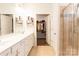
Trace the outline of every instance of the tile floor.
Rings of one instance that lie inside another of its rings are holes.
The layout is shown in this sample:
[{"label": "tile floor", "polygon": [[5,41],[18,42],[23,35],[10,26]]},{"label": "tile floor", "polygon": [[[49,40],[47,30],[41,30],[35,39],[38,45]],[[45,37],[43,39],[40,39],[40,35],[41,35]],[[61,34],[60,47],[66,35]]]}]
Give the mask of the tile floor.
[{"label": "tile floor", "polygon": [[38,47],[33,47],[28,56],[55,56],[55,52],[53,48],[54,47],[46,46],[36,46]]},{"label": "tile floor", "polygon": [[37,45],[40,46],[49,46],[47,42],[46,43],[46,38],[38,38],[37,41]]}]

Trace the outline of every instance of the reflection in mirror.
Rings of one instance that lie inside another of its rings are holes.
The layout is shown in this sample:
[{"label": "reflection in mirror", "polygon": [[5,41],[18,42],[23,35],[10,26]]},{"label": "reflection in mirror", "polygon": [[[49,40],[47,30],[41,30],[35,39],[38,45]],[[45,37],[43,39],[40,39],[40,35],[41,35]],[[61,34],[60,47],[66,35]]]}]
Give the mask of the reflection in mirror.
[{"label": "reflection in mirror", "polygon": [[22,33],[23,31],[23,17],[21,16],[15,16],[15,25],[14,23],[15,27],[15,33]]},{"label": "reflection in mirror", "polygon": [[33,18],[33,17],[28,16],[27,24],[32,24],[34,19]]},{"label": "reflection in mirror", "polygon": [[19,17],[16,17],[16,23],[18,24],[22,24],[22,20],[21,16],[17,16]]},{"label": "reflection in mirror", "polygon": [[0,14],[0,35],[4,35],[8,34],[13,33],[13,15],[11,14]]}]

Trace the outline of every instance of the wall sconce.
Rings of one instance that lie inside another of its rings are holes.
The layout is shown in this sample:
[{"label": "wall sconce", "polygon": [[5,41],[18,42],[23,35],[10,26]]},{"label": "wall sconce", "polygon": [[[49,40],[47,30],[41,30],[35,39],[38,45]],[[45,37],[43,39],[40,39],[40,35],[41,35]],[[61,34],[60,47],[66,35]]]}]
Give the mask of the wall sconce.
[{"label": "wall sconce", "polygon": [[33,18],[29,16],[28,17],[27,24],[29,24],[33,23]]},{"label": "wall sconce", "polygon": [[17,16],[19,17],[16,17],[16,23],[21,24],[22,24],[23,21],[22,20],[21,16]]},{"label": "wall sconce", "polygon": [[34,19],[32,16],[31,19],[32,23]]}]

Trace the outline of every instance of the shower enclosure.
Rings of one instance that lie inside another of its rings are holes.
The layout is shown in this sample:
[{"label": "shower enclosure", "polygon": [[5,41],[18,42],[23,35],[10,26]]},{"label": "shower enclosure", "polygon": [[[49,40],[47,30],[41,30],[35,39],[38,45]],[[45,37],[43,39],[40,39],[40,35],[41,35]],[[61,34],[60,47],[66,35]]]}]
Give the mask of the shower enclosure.
[{"label": "shower enclosure", "polygon": [[76,4],[72,3],[68,5],[62,10],[60,18],[61,18],[61,22],[60,20],[61,24],[60,22],[61,27],[60,32],[61,33],[60,36],[61,37],[60,40],[60,55],[69,56],[70,55],[74,56],[72,55],[79,55],[79,4]]}]

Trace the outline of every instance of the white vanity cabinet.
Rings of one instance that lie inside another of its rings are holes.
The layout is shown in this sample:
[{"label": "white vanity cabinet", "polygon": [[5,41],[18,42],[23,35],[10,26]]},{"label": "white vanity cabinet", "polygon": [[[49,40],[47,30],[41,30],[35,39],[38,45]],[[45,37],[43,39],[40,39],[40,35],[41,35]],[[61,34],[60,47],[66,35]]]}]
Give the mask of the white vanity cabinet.
[{"label": "white vanity cabinet", "polygon": [[11,56],[11,49],[9,47],[7,50],[3,51],[0,55],[3,56]]},{"label": "white vanity cabinet", "polygon": [[33,33],[31,34],[20,41],[16,43],[10,47],[0,54],[2,56],[27,56],[31,49],[34,44],[34,34]]},{"label": "white vanity cabinet", "polygon": [[25,39],[22,40],[14,45],[15,46],[10,47],[12,48],[12,56],[24,56],[25,54],[24,50],[25,48]]},{"label": "white vanity cabinet", "polygon": [[10,55],[14,56],[18,56],[19,52],[18,46],[19,48],[19,43],[18,43],[11,47],[12,51],[11,50],[12,54]]},{"label": "white vanity cabinet", "polygon": [[29,36],[28,36],[26,40],[25,41],[25,53],[26,51],[25,55],[29,55],[27,54],[29,53],[31,49],[34,44],[34,34],[33,34]]},{"label": "white vanity cabinet", "polygon": [[19,44],[18,48],[19,54],[18,52],[18,56],[24,56],[25,54],[25,50],[24,52],[25,46],[25,39],[24,39],[17,44]]},{"label": "white vanity cabinet", "polygon": [[34,35],[32,34],[30,35],[19,42],[12,47],[12,56],[27,56],[31,49],[34,44]]}]

